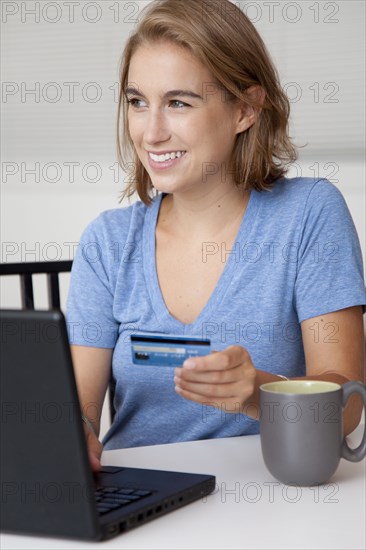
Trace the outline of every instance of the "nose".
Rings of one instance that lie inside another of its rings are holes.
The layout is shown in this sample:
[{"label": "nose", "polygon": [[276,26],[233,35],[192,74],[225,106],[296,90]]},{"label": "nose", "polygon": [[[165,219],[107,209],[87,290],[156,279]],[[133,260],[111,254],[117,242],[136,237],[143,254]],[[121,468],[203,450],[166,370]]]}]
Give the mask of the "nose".
[{"label": "nose", "polygon": [[144,134],[144,139],[147,145],[153,145],[160,142],[164,142],[169,140],[171,134],[167,118],[164,114],[160,109],[150,109],[148,113]]}]

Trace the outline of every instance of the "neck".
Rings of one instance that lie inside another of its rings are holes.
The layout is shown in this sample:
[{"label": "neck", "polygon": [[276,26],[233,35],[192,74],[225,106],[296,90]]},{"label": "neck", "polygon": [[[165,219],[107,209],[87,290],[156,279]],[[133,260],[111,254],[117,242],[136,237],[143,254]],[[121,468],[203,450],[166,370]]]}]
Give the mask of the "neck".
[{"label": "neck", "polygon": [[241,191],[233,186],[223,189],[214,189],[193,199],[185,194],[176,193],[165,196],[161,206],[159,218],[159,224],[162,229],[165,227],[174,232],[177,236],[181,236],[186,239],[200,237],[212,238],[216,237],[222,233],[227,233],[232,228],[237,228],[238,222],[243,216],[250,197],[250,193]]}]

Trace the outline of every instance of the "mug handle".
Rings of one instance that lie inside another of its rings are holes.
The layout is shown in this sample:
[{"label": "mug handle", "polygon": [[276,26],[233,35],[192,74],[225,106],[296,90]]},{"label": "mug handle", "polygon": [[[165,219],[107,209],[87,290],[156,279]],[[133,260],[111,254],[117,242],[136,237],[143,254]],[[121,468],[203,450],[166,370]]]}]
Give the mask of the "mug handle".
[{"label": "mug handle", "polygon": [[[342,457],[352,462],[359,462],[365,457],[366,453],[366,424],[365,426],[362,441],[358,447],[352,450],[348,445],[345,437],[342,445]],[[364,410],[366,409],[366,387],[362,383],[355,381],[351,381],[342,385],[342,406],[345,407],[349,398],[352,393],[357,393],[361,396],[363,400]]]}]

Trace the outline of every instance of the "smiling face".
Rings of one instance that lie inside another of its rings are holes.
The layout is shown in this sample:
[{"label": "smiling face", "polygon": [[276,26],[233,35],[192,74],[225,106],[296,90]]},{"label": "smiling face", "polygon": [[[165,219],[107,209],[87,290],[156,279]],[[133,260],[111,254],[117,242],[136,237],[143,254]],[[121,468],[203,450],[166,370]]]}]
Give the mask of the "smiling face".
[{"label": "smiling face", "polygon": [[223,92],[215,83],[215,79],[208,69],[186,49],[169,42],[161,42],[138,47],[131,59],[128,76],[128,85],[125,91],[128,102],[128,122],[130,135],[139,158],[150,177],[155,188],[160,192],[173,193],[181,193],[193,190],[204,193],[216,186],[233,185],[233,180],[228,171],[230,158],[237,134],[247,129],[252,123],[239,102],[228,101]]}]

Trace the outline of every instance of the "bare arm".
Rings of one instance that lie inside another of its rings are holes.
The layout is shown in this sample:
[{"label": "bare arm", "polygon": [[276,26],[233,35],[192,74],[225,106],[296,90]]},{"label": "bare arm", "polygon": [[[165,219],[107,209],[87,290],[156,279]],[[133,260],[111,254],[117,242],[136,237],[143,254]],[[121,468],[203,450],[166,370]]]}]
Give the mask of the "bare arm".
[{"label": "bare arm", "polygon": [[[303,379],[322,380],[343,384],[351,380],[356,380],[364,382],[364,338],[362,310],[361,306],[355,306],[306,320],[301,324],[302,336],[304,346],[306,366],[306,376],[294,378],[299,380]],[[352,396],[349,400],[344,415],[344,435],[351,433],[358,425],[362,411],[362,402],[359,396]],[[245,412],[251,416],[258,417],[257,413],[259,405],[259,386],[264,383],[278,380],[277,376],[266,372],[257,370],[254,392],[247,402]]]},{"label": "bare arm", "polygon": [[[176,392],[183,397],[202,404],[210,404],[229,412],[242,412],[256,419],[259,417],[259,388],[263,383],[279,380],[278,376],[255,368],[247,351],[239,346],[230,346],[226,350],[190,360],[184,367],[175,369]],[[306,364],[306,376],[297,379],[312,379],[330,381],[343,384],[351,380],[364,381],[364,340],[362,311],[361,306],[355,306],[304,321],[301,325]],[[347,405],[344,418],[344,435],[352,432],[359,422],[363,404],[358,396],[352,396]]]},{"label": "bare arm", "polygon": [[[364,382],[365,348],[362,310],[361,306],[355,306],[304,321],[302,325],[302,336],[304,345],[306,364],[306,375],[310,378],[335,382],[342,385],[350,380],[356,380]],[[352,432],[358,425],[362,410],[362,402],[359,396],[352,396],[345,410],[344,421],[344,431],[345,435]]]},{"label": "bare arm", "polygon": [[93,425],[95,433],[99,435],[101,415],[104,400],[110,379],[112,358],[113,349],[97,348],[72,345],[71,350],[78,393],[82,412],[89,418]]}]

